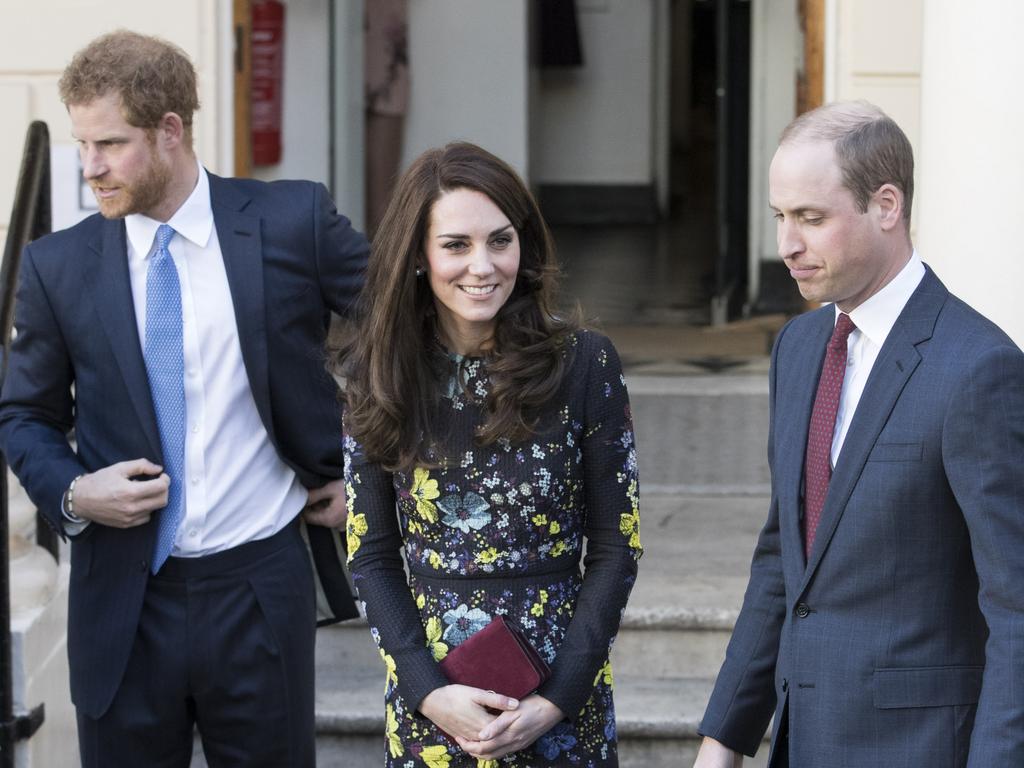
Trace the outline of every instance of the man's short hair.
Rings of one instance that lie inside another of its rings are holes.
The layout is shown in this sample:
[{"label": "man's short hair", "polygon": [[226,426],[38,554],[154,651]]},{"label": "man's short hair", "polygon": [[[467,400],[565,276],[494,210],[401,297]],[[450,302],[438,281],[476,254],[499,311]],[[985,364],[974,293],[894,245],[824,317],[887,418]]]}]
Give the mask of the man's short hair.
[{"label": "man's short hair", "polygon": [[831,103],[802,114],[790,123],[781,135],[780,146],[805,141],[823,140],[832,143],[842,175],[843,185],[851,192],[860,211],[866,212],[870,197],[884,184],[894,184],[904,195],[903,217],[909,230],[914,186],[914,163],[912,146],[902,129],[878,107],[866,101]]},{"label": "man's short hair", "polygon": [[75,54],[58,83],[60,97],[65,105],[83,105],[113,93],[120,97],[122,115],[131,126],[147,129],[156,128],[164,115],[169,112],[177,113],[184,125],[186,146],[191,146],[193,114],[199,107],[196,71],[188,56],[177,46],[162,39],[125,30],[119,30],[97,38]]}]

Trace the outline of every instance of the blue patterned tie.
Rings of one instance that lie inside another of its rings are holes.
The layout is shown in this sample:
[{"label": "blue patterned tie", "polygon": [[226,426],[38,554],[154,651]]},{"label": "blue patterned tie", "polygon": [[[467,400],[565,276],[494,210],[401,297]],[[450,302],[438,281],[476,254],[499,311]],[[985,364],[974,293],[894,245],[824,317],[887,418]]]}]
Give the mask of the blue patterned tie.
[{"label": "blue patterned tie", "polygon": [[185,463],[186,406],[184,387],[183,333],[181,293],[178,274],[168,246],[175,233],[169,225],[159,225],[156,235],[156,249],[148,268],[146,291],[146,318],[144,356],[160,435],[164,470],[171,479],[167,506],[159,513],[157,538],[153,554],[151,569],[155,574],[170,555],[177,530],[184,516],[184,499],[183,486]]}]

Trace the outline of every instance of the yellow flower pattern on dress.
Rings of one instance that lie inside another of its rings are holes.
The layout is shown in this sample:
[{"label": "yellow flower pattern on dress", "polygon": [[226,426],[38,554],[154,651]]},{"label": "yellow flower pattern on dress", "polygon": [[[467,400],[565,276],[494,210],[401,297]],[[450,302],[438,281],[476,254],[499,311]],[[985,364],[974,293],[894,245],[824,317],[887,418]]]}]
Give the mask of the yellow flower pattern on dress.
[{"label": "yellow flower pattern on dress", "polygon": [[498,760],[491,760],[480,758],[478,758],[477,764],[477,768],[498,768],[499,764]]},{"label": "yellow flower pattern on dress", "polygon": [[397,685],[398,681],[396,669],[396,664],[392,656],[388,654],[381,648],[378,648],[379,652],[386,666],[386,691],[393,685]]},{"label": "yellow flower pattern on dress", "polygon": [[432,616],[426,621],[425,630],[428,646],[431,650],[435,661],[440,661],[444,659],[448,652],[449,648],[447,644],[441,641],[443,629],[441,621],[436,616]]},{"label": "yellow flower pattern on dress", "polygon": [[429,470],[417,467],[414,471],[413,485],[409,492],[416,501],[416,510],[421,517],[428,522],[433,523],[437,522],[438,516],[437,507],[432,501],[440,496],[437,480],[429,477]]},{"label": "yellow flower pattern on dress", "polygon": [[495,562],[503,553],[499,552],[495,547],[490,547],[482,551],[481,551],[476,554],[476,562],[483,564],[489,564]]},{"label": "yellow flower pattern on dress", "polygon": [[423,747],[420,757],[428,768],[446,768],[450,765],[451,757],[446,746],[440,745]]},{"label": "yellow flower pattern on dress", "polygon": [[347,560],[350,562],[361,544],[361,537],[366,534],[368,530],[368,526],[365,514],[349,514],[346,521]]},{"label": "yellow flower pattern on dress", "polygon": [[627,513],[622,513],[620,517],[620,531],[629,541],[629,545],[639,558],[643,551],[640,539],[639,530],[639,497],[636,477],[634,477],[628,481],[626,495],[631,504],[631,511]]},{"label": "yellow flower pattern on dress", "polygon": [[620,516],[620,531],[628,540],[630,548],[638,553],[642,552],[639,533],[639,510],[635,509],[629,513],[622,513]]},{"label": "yellow flower pattern on dress", "polygon": [[386,705],[386,735],[390,754],[394,758],[401,757],[404,753],[404,748],[398,733],[398,723],[392,704]]},{"label": "yellow flower pattern on dress", "polygon": [[547,602],[549,598],[547,590],[540,589],[539,592],[539,599],[530,609],[531,614],[536,617],[542,617],[544,610],[544,606]]},{"label": "yellow flower pattern on dress", "polygon": [[599,671],[595,679],[594,684],[595,686],[602,682],[609,687],[613,687],[613,674],[610,659],[608,659]]}]

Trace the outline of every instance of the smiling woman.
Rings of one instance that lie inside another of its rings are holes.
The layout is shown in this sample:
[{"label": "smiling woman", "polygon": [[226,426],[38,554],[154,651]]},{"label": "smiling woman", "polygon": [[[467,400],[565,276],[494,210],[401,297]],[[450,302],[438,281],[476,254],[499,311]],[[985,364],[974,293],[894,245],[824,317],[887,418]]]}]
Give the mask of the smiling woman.
[{"label": "smiling woman", "polygon": [[512,293],[518,272],[520,256],[518,236],[510,221],[486,194],[463,188],[444,193],[432,207],[427,238],[424,245],[430,289],[434,296],[442,342],[451,350],[461,355],[478,355],[492,342],[498,312]]},{"label": "smiling woman", "polygon": [[[550,237],[530,192],[507,164],[474,145],[459,143],[425,153],[404,174],[377,233],[362,299],[359,334],[340,360],[347,382],[344,444],[350,567],[386,668],[386,766],[404,766],[414,758],[428,765],[473,768],[503,758],[502,766],[618,765],[609,650],[635,577],[640,553],[636,456],[626,391],[617,354],[607,339],[554,314],[553,299],[557,269]],[[516,624],[553,671],[550,679],[519,702],[497,692],[449,683],[438,662],[497,618]],[[579,571],[586,540],[587,572]]]}]

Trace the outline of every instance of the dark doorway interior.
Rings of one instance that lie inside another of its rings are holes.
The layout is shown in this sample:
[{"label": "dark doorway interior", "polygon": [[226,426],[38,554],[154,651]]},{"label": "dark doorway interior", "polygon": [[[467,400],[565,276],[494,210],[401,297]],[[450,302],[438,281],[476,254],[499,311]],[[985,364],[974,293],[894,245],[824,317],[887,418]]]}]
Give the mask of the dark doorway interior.
[{"label": "dark doorway interior", "polygon": [[656,224],[620,224],[604,221],[567,223],[546,204],[545,212],[555,224],[554,231],[567,275],[567,299],[580,301],[587,316],[607,325],[704,325],[739,318],[746,295],[748,265],[747,232],[749,131],[750,7],[748,0],[671,0],[669,206]]}]

